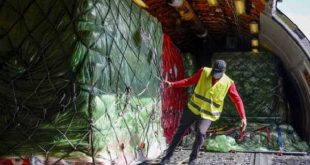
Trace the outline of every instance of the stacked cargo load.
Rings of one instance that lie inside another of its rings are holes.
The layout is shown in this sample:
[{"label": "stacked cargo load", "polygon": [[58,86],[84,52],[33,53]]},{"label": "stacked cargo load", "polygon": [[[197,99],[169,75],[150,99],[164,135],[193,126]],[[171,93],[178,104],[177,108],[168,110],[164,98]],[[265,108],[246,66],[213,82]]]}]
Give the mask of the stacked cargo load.
[{"label": "stacked cargo load", "polygon": [[116,0],[112,1],[100,0],[95,1],[89,0],[76,1],[72,0],[21,1],[17,0],[5,0],[0,2],[0,98],[0,131],[0,156],[16,156],[25,157],[33,155],[42,155],[46,160],[50,157],[65,158],[84,158],[90,162],[98,162],[100,157],[103,161],[127,163],[133,159],[138,148],[150,156],[160,153],[161,147],[164,143],[161,137],[160,114],[160,96],[159,79],[161,71],[162,34],[161,25],[157,20],[128,0]]},{"label": "stacked cargo load", "polygon": [[[227,69],[226,74],[233,79],[239,93],[243,101],[248,121],[251,122],[280,122],[285,120],[284,93],[283,95],[282,82],[280,69],[280,62],[278,58],[269,52],[251,53],[253,52],[238,52],[236,53],[217,53],[213,55],[213,60],[218,59],[224,59],[227,63]],[[236,110],[233,104],[228,97],[226,97],[223,112],[220,119],[225,122],[227,119],[229,124],[232,120],[238,120],[240,119]]]}]

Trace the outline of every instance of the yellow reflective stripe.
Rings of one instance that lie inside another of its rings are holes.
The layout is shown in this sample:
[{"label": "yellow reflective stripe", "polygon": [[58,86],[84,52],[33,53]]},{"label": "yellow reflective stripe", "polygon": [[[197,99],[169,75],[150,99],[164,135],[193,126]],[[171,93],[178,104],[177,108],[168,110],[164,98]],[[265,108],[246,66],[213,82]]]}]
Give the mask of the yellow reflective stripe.
[{"label": "yellow reflective stripe", "polygon": [[194,93],[194,96],[197,98],[207,102],[217,108],[221,107],[220,106],[220,105],[214,102],[210,99],[202,96],[196,93]]},{"label": "yellow reflective stripe", "polygon": [[194,108],[199,111],[207,115],[218,117],[220,116],[221,112],[211,112],[207,110],[203,109],[202,109],[196,104],[191,100],[190,100],[189,104]]}]

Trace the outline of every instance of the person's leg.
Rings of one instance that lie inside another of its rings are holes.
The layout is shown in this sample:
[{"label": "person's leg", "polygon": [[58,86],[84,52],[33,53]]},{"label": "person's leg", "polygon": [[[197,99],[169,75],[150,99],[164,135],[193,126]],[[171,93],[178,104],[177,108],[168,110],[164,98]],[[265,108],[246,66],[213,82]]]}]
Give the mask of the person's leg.
[{"label": "person's leg", "polygon": [[189,128],[191,124],[192,124],[197,120],[199,116],[197,116],[194,114],[188,109],[184,109],[182,116],[180,120],[179,125],[167,150],[166,151],[165,155],[162,160],[162,161],[169,160],[169,159],[172,155],[175,149],[179,143],[183,135],[187,128]]},{"label": "person's leg", "polygon": [[198,152],[203,144],[205,139],[206,132],[210,126],[211,125],[211,121],[207,119],[201,119],[200,121],[196,123],[196,135],[195,140],[193,145],[192,150],[189,161],[190,162],[194,161],[197,157]]}]

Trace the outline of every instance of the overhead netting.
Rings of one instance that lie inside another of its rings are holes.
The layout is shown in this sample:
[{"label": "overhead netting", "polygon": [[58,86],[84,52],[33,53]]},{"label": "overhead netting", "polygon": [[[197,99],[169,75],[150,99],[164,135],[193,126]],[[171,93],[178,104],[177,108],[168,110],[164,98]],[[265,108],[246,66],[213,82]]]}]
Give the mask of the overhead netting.
[{"label": "overhead netting", "polygon": [[42,1],[32,0],[1,0],[0,5],[0,110],[0,156],[8,156],[13,155],[25,157],[32,155],[40,155],[44,157],[71,158],[86,158],[87,161],[96,162],[100,160],[106,162],[117,162],[121,164],[129,164],[136,157],[138,148],[150,157],[159,153],[162,145],[160,118],[160,90],[162,38],[162,32],[160,23],[146,12],[140,9],[129,0],[46,0]]}]

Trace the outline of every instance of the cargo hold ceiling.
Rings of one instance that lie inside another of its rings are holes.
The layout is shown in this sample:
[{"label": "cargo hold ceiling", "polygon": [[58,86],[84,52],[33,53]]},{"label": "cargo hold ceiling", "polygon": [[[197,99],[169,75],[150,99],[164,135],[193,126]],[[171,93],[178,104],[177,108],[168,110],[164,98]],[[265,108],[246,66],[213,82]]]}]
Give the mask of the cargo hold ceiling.
[{"label": "cargo hold ceiling", "polygon": [[[144,0],[145,4],[149,7],[145,9],[147,10],[161,22],[163,27],[164,32],[170,35],[178,47],[183,50],[193,49],[193,44],[198,38],[190,24],[193,22],[183,19],[175,8],[168,4],[176,1],[186,3],[187,1],[193,11],[195,15],[205,28],[208,32],[208,36],[210,36],[215,40],[219,40],[224,37],[229,36],[233,36],[242,37],[250,44],[252,38],[258,37],[250,33],[250,24],[253,22],[258,22],[260,13],[264,11],[265,5],[266,4],[265,0],[221,0],[217,0],[217,5],[213,6],[209,4],[211,0]],[[236,3],[241,1],[244,3],[244,14],[238,14],[237,9]]]}]

